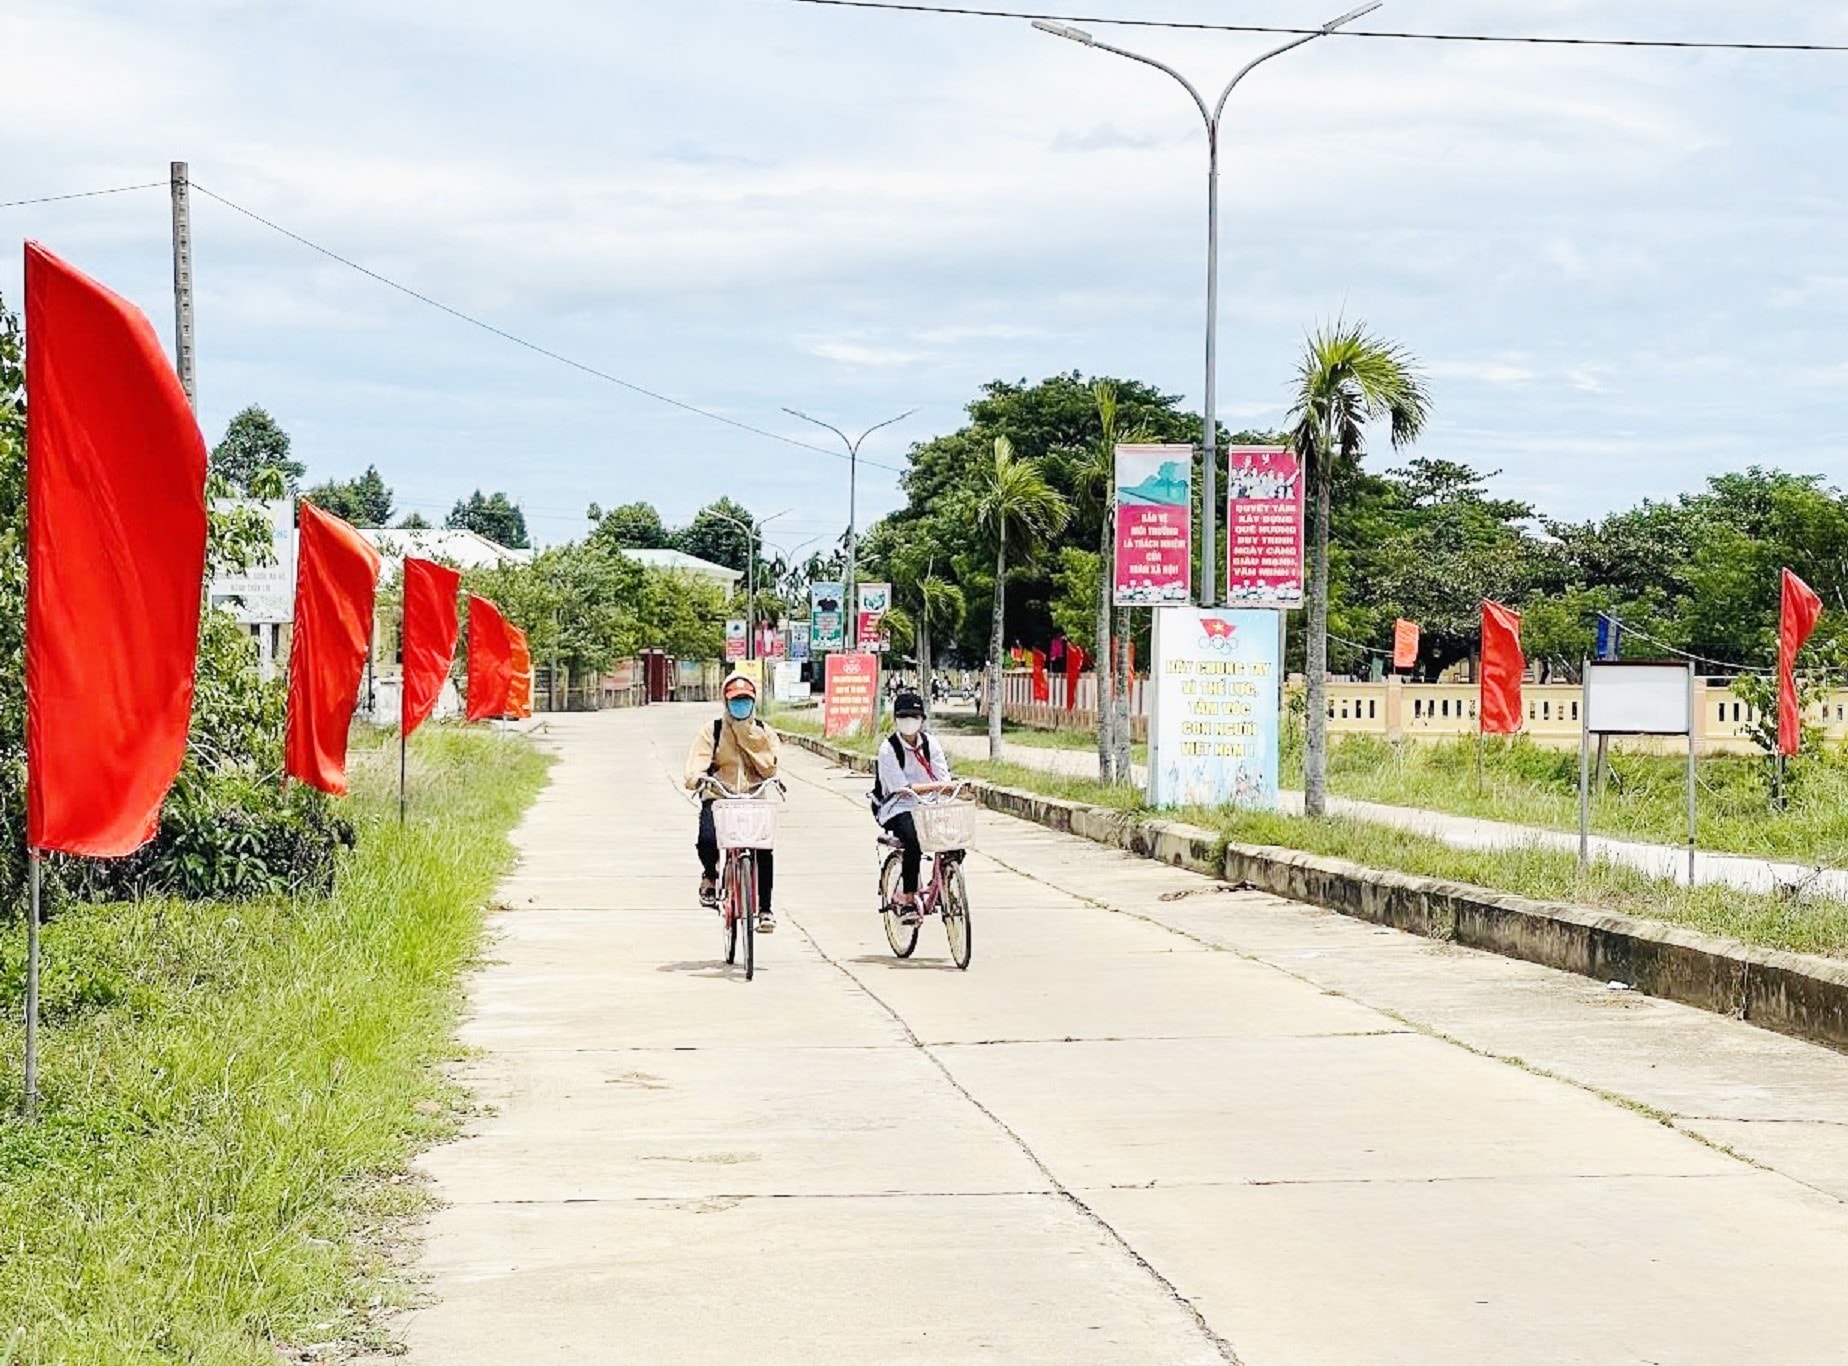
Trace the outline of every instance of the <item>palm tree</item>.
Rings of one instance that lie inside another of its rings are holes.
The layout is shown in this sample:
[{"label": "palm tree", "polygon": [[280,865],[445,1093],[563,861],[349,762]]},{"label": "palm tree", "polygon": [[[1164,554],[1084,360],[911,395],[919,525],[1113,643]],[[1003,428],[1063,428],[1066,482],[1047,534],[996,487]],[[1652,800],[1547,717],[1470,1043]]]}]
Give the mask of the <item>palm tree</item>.
[{"label": "palm tree", "polygon": [[1327,720],[1326,683],[1330,515],[1334,474],[1357,465],[1364,446],[1364,428],[1368,423],[1387,419],[1394,448],[1414,441],[1426,422],[1430,397],[1414,359],[1403,348],[1370,334],[1363,323],[1338,319],[1312,336],[1299,368],[1297,395],[1291,413],[1293,446],[1305,462],[1308,481],[1311,559],[1307,585],[1305,811],[1313,817],[1326,814]]},{"label": "palm tree", "polygon": [[998,760],[1001,755],[1002,657],[1004,646],[1005,590],[1010,540],[1025,555],[1064,529],[1071,511],[1063,497],[1048,483],[1034,460],[1016,458],[1010,439],[1002,435],[994,439],[993,464],[980,473],[973,514],[978,527],[992,539],[996,552],[992,623],[987,686],[989,757]]}]

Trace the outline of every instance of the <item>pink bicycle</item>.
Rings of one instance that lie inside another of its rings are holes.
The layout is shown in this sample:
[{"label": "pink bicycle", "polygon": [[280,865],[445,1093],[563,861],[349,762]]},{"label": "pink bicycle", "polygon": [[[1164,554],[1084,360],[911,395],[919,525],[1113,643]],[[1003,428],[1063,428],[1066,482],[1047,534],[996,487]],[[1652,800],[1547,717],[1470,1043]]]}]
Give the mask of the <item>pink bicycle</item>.
[{"label": "pink bicycle", "polygon": [[891,834],[882,832],[878,842],[884,852],[879,877],[881,913],[888,942],[897,958],[909,958],[915,950],[923,918],[937,914],[943,921],[953,962],[966,971],[972,956],[970,905],[962,870],[965,852],[973,837],[974,804],[958,799],[966,784],[958,782],[948,794],[921,796],[913,815],[921,847],[928,862],[927,876],[921,876],[917,900],[911,908],[900,908],[896,899],[902,889],[902,844]]}]

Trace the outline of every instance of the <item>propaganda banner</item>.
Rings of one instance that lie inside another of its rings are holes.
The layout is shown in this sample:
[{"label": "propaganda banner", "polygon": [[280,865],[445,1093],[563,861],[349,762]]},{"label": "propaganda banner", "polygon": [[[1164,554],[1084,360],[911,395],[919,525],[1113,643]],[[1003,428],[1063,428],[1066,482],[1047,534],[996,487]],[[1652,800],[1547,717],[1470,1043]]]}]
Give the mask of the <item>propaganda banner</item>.
[{"label": "propaganda banner", "polygon": [[1150,803],[1158,807],[1235,805],[1248,808],[1276,809],[1280,744],[1279,688],[1279,633],[1274,611],[1175,607],[1155,613],[1154,713],[1151,719]]},{"label": "propaganda banner", "polygon": [[891,604],[891,583],[864,583],[858,584],[858,619],[856,639],[862,649],[883,650],[883,620]]},{"label": "propaganda banner", "polygon": [[826,663],[824,701],[824,736],[831,737],[871,734],[875,726],[878,673],[878,657],[866,652],[829,654]]},{"label": "propaganda banner", "polygon": [[836,581],[811,583],[810,649],[817,654],[845,649],[845,626],[846,618],[844,609],[845,585]]},{"label": "propaganda banner", "polygon": [[729,619],[726,623],[725,650],[725,659],[733,662],[742,661],[747,657],[748,629],[745,619]]},{"label": "propaganda banner", "polygon": [[1415,667],[1420,646],[1421,632],[1418,623],[1402,618],[1397,618],[1394,625],[1393,666],[1395,670],[1408,671]]},{"label": "propaganda banner", "polygon": [[1123,444],[1115,448],[1114,604],[1118,606],[1174,605],[1187,602],[1191,595],[1192,446]]},{"label": "propaganda banner", "polygon": [[791,625],[789,640],[789,660],[798,663],[809,660],[811,653],[811,640],[812,622],[798,622]]},{"label": "propaganda banner", "polygon": [[1234,446],[1228,451],[1225,597],[1228,603],[1241,607],[1300,608],[1304,599],[1304,543],[1305,481],[1302,463],[1294,452],[1280,447]]}]

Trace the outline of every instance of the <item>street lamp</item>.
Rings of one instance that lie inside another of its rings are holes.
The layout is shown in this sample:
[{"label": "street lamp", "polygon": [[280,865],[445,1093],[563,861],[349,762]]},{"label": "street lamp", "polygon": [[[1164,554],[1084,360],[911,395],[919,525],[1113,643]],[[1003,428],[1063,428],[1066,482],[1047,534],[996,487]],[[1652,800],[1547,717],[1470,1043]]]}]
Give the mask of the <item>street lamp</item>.
[{"label": "street lamp", "polygon": [[848,649],[857,649],[858,609],[856,591],[857,523],[857,456],[860,445],[873,433],[903,420],[916,412],[914,408],[867,429],[857,438],[851,438],[838,428],[793,408],[786,407],[782,410],[795,417],[830,431],[842,440],[848,451],[850,470],[850,515],[847,540],[846,580],[844,609],[847,615]]},{"label": "street lamp", "polygon": [[1374,0],[1249,61],[1233,76],[1210,111],[1200,91],[1182,74],[1159,60],[1099,41],[1086,30],[1048,20],[1033,20],[1034,29],[1156,68],[1180,83],[1194,100],[1205,122],[1209,152],[1207,315],[1205,354],[1205,405],[1202,447],[1204,467],[1201,550],[1202,558],[1200,605],[1216,606],[1217,463],[1216,364],[1218,293],[1218,216],[1219,134],[1222,115],[1232,91],[1253,69],[1272,58],[1328,34],[1380,8],[1383,0]]},{"label": "street lamp", "polygon": [[749,523],[709,507],[708,514],[740,528],[747,536],[747,629],[746,660],[756,659],[754,569],[762,526],[788,514],[795,509],[786,509],[769,517]]}]

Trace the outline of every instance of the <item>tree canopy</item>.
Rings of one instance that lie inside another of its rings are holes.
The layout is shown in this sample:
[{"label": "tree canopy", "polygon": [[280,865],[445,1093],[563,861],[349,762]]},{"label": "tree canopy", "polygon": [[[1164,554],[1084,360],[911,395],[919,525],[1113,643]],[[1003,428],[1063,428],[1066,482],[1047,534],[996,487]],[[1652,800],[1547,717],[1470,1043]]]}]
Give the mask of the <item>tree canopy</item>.
[{"label": "tree canopy", "polygon": [[292,458],[290,436],[265,409],[251,404],[232,418],[223,437],[210,453],[210,471],[224,480],[236,494],[253,495],[253,486],[265,470],[275,470],[284,482],[287,492],[293,494],[307,469],[302,463]]},{"label": "tree canopy", "polygon": [[369,465],[363,474],[355,478],[325,482],[308,489],[303,496],[320,508],[342,518],[357,527],[380,528],[389,526],[393,508],[393,492],[385,483],[376,466]]},{"label": "tree canopy", "polygon": [[478,488],[468,498],[458,500],[446,518],[445,525],[450,528],[470,530],[505,547],[516,549],[530,548],[527,526],[522,509],[503,492],[486,495]]}]

